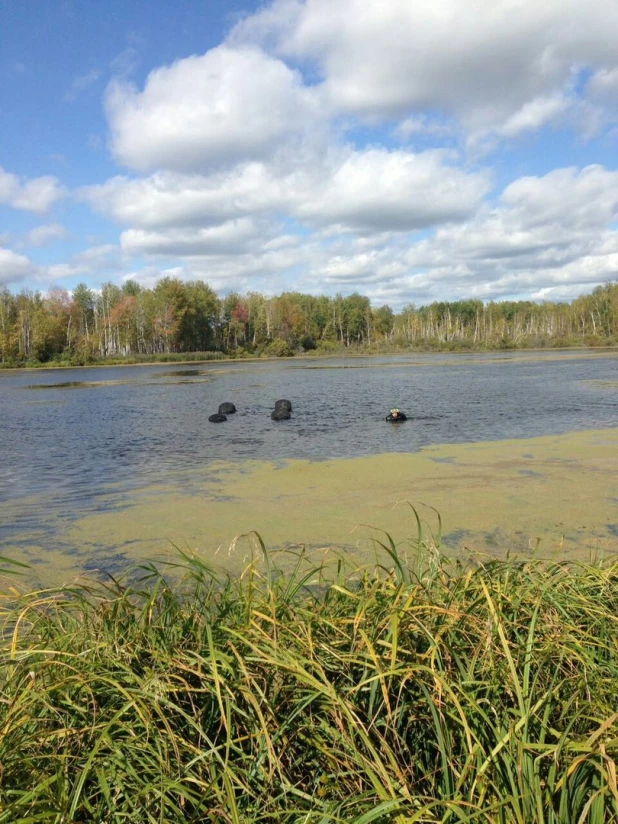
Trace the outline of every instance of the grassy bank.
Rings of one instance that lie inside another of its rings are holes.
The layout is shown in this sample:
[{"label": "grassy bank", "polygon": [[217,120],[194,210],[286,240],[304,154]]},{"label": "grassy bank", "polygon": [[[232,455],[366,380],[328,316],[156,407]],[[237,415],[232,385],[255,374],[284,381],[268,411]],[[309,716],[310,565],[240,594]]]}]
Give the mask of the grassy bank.
[{"label": "grassy bank", "polygon": [[615,757],[618,753],[618,561],[584,564],[493,562],[463,565],[441,559],[434,547],[424,545],[412,560],[404,561],[387,538],[378,564],[358,569],[348,558],[312,569],[303,556],[284,555],[282,565],[256,547],[261,559],[237,577],[215,573],[196,558],[184,557],[168,582],[155,568],[143,567],[128,581],[25,594],[10,592],[3,598],[0,712],[0,824],[34,822],[316,822],[492,822],[560,824],[618,822]]}]

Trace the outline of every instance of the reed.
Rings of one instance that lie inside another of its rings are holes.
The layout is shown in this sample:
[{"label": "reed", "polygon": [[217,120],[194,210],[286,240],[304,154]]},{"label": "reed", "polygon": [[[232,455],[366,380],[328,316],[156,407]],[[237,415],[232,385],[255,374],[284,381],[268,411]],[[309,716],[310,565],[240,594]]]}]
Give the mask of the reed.
[{"label": "reed", "polygon": [[380,543],[383,562],[361,567],[345,556],[313,567],[303,552],[270,555],[256,537],[258,558],[237,576],[216,571],[197,557],[182,554],[170,568],[140,567],[130,579],[25,593],[7,585],[2,604],[0,723],[0,824],[87,822],[231,822],[302,822],[309,824],[392,822],[484,822],[561,824],[618,822],[618,561],[579,563],[492,561],[474,564],[447,560],[421,540],[414,556],[406,557],[387,535]]}]

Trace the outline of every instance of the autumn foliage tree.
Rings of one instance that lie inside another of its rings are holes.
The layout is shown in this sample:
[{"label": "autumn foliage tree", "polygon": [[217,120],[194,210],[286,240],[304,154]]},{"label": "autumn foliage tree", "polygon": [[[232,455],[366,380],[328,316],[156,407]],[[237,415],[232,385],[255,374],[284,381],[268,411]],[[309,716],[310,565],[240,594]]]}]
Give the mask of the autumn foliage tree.
[{"label": "autumn foliage tree", "polygon": [[594,345],[618,343],[618,283],[608,283],[569,303],[518,301],[483,302],[479,300],[439,301],[419,307],[408,303],[398,314],[388,305],[372,308],[369,298],[356,293],[331,297],[289,292],[270,297],[254,292],[243,295],[233,292],[221,299],[205,281],[184,282],[177,278],[163,277],[148,289],[129,279],[121,287],[108,281],[98,292],[81,283],[72,292],[54,287],[46,295],[25,289],[15,295],[5,287],[0,288],[0,362],[5,364],[55,360],[82,364],[92,359],[127,355],[152,355],[215,350],[235,356],[269,354],[289,355],[301,351],[351,349],[365,351],[408,347],[462,349],[475,347],[500,348],[535,346]]}]

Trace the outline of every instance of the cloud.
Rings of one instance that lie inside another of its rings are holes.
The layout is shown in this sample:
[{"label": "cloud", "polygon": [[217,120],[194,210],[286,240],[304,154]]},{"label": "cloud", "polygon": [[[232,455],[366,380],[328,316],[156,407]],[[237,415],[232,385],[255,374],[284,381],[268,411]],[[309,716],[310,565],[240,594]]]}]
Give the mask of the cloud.
[{"label": "cloud", "polygon": [[13,285],[37,274],[37,267],[26,257],[4,248],[0,248],[0,284],[5,285]]},{"label": "cloud", "polygon": [[106,110],[110,125],[112,151],[121,163],[142,172],[163,168],[183,172],[211,169],[218,165],[267,156],[287,137],[299,138],[318,113],[318,102],[312,90],[304,86],[300,74],[281,61],[252,46],[235,49],[222,45],[201,56],[190,57],[151,72],[142,91],[127,83],[116,81],[111,84],[106,94]]},{"label": "cloud", "polygon": [[284,207],[285,195],[277,193],[277,182],[271,170],[261,162],[243,163],[231,171],[212,175],[185,175],[172,172],[159,172],[147,178],[135,179],[116,177],[99,186],[85,187],[78,196],[89,202],[98,210],[122,224],[147,229],[196,225],[207,226],[238,217]]},{"label": "cloud", "polygon": [[164,232],[155,232],[132,228],[121,235],[121,247],[126,254],[156,254],[168,256],[188,256],[212,254],[221,254],[238,255],[251,248],[262,234],[256,221],[249,218],[240,218],[214,227],[191,229],[175,229]]},{"label": "cloud", "polygon": [[321,274],[329,283],[347,286],[361,282],[365,285],[380,283],[384,284],[407,274],[407,268],[404,261],[398,260],[393,260],[389,249],[374,249],[367,252],[359,252],[333,256],[324,263]]},{"label": "cloud", "polygon": [[[157,279],[166,274],[186,280],[202,279],[219,292],[258,290],[267,295],[272,295],[282,290],[282,280],[292,268],[300,265],[307,266],[310,256],[306,247],[293,247],[272,249],[267,242],[260,248],[234,255],[221,255],[193,256],[185,258],[180,265],[162,269],[149,263],[141,269],[133,271],[129,277],[149,287],[153,285]],[[307,291],[315,292],[321,291],[319,285],[314,282],[312,288]]]},{"label": "cloud", "polygon": [[28,246],[40,247],[48,244],[54,241],[65,239],[68,235],[67,230],[58,223],[41,225],[33,229],[24,236],[23,245]]},{"label": "cloud", "polygon": [[492,180],[486,169],[468,170],[458,164],[457,154],[434,150],[422,152],[376,148],[361,149],[334,143],[326,153],[308,152],[246,162],[206,175],[160,171],[146,178],[116,177],[101,186],[85,188],[79,195],[126,227],[120,239],[124,256],[139,255],[178,261],[186,278],[205,277],[216,289],[288,289],[293,272],[294,287],[312,292],[363,291],[375,301],[389,300],[396,308],[408,302],[475,297],[489,299],[527,294],[542,295],[544,289],[583,290],[612,276],[618,240],[613,228],[618,202],[618,173],[599,166],[557,169],[544,176],[525,176],[507,185],[493,206],[485,201]]},{"label": "cloud", "polygon": [[446,153],[438,151],[418,153],[377,149],[356,151],[349,147],[340,147],[321,156],[316,154],[309,158],[294,158],[295,162],[252,162],[209,176],[191,176],[162,172],[145,179],[114,178],[103,185],[84,189],[79,195],[110,217],[135,228],[156,229],[195,226],[207,227],[245,217],[289,215],[310,228],[334,224],[351,231],[408,231],[466,217],[474,211],[490,187],[490,177],[486,171],[466,171],[456,166]]},{"label": "cloud", "polygon": [[500,154],[500,178],[507,174],[516,141],[551,127],[573,127],[584,138],[599,133],[615,120],[618,68],[613,32],[618,24],[618,7],[610,0],[549,0],[541,4],[528,0],[445,0],[437,5],[429,0],[274,0],[240,22],[218,48],[154,69],[140,86],[116,76],[104,95],[111,153],[130,172],[78,191],[77,197],[120,225],[120,245],[94,261],[83,255],[53,269],[58,276],[131,270],[136,278],[149,283],[161,267],[188,279],[204,277],[217,289],[260,289],[268,293],[294,287],[312,292],[363,291],[375,301],[402,303],[475,296],[485,299],[526,295],[567,294],[601,282],[616,272],[618,172],[598,166],[558,168],[543,176],[523,175],[497,191],[485,151],[509,142],[508,151]]},{"label": "cloud", "polygon": [[505,188],[495,207],[483,206],[471,220],[439,228],[433,235],[396,252],[393,257],[405,261],[409,275],[399,285],[400,302],[410,297],[419,300],[439,299],[446,294],[450,299],[472,297],[487,299],[525,295],[540,299],[549,294],[548,289],[560,289],[562,294],[577,295],[595,285],[618,277],[618,233],[614,227],[618,198],[618,173],[594,165],[581,170],[570,168],[555,170],[545,176],[520,178]]},{"label": "cloud", "polygon": [[618,171],[607,170],[598,164],[589,166],[580,171],[574,167],[557,169],[542,177],[529,176],[520,178],[507,186],[502,196],[503,203],[516,211],[522,224],[555,224],[557,229],[561,227],[567,228],[594,229],[611,223],[616,218],[618,206]]},{"label": "cloud", "polygon": [[547,0],[541,3],[530,0],[515,3],[510,0],[442,0],[438,6],[431,0],[340,0],[335,4],[327,0],[276,0],[237,25],[230,38],[232,44],[261,43],[286,59],[311,61],[321,76],[323,92],[334,108],[366,117],[403,119],[425,112],[440,112],[457,119],[469,133],[501,132],[508,137],[538,126],[557,116],[582,69],[600,71],[597,86],[618,67],[614,33],[618,27],[618,6],[611,0]]},{"label": "cloud", "polygon": [[179,278],[183,280],[190,279],[186,270],[181,266],[164,269],[154,266],[149,265],[122,275],[121,280],[123,284],[129,281],[135,282],[147,289],[152,289],[161,278],[166,277]]},{"label": "cloud", "polygon": [[110,67],[113,74],[117,77],[127,77],[135,71],[140,61],[140,54],[138,49],[134,45],[129,45],[113,59]]},{"label": "cloud", "polygon": [[519,110],[510,115],[499,130],[500,134],[509,138],[516,137],[525,132],[536,131],[555,120],[566,111],[569,106],[569,100],[562,94],[556,94],[544,97],[538,97],[525,103]]},{"label": "cloud", "polygon": [[615,103],[618,98],[618,67],[612,68],[603,68],[597,71],[591,78],[588,84],[587,89],[593,98],[605,99],[611,103]]},{"label": "cloud", "polygon": [[488,173],[469,173],[447,163],[444,152],[432,151],[415,154],[410,152],[370,149],[365,151],[351,153],[323,182],[319,190],[313,192],[313,197],[298,206],[297,216],[315,225],[338,224],[353,230],[368,231],[409,231],[464,218],[477,206],[490,187]]},{"label": "cloud", "polygon": [[[476,297],[485,300],[525,296],[541,300],[550,295],[573,297],[600,283],[618,277],[618,233],[613,226],[618,194],[616,173],[594,166],[581,170],[561,169],[544,176],[522,178],[505,189],[495,206],[483,205],[475,215],[461,222],[444,225],[422,240],[403,233],[362,236],[334,234],[327,245],[317,233],[299,241],[288,253],[296,270],[301,272],[295,287],[313,292],[361,291],[377,303],[390,302],[396,309],[411,301],[418,303]],[[234,276],[232,263],[227,261],[230,277]]]},{"label": "cloud", "polygon": [[102,73],[99,69],[93,69],[88,72],[74,78],[69,88],[65,94],[64,99],[67,102],[72,102],[76,100],[78,96],[91,87],[101,77]]},{"label": "cloud", "polygon": [[10,206],[13,208],[40,213],[46,212],[55,202],[66,195],[66,191],[56,178],[51,176],[44,176],[23,181],[15,175],[6,171],[0,167],[0,202]]},{"label": "cloud", "polygon": [[437,137],[452,137],[455,133],[454,127],[450,124],[444,123],[431,118],[425,114],[417,114],[406,118],[397,125],[394,131],[395,136],[402,140],[407,140],[416,135],[429,135]]},{"label": "cloud", "polygon": [[121,253],[119,247],[113,244],[105,244],[91,247],[73,256],[68,263],[55,264],[48,266],[47,273],[49,277],[54,280],[72,277],[81,277],[92,276],[100,280],[115,276],[119,276],[122,270]]}]

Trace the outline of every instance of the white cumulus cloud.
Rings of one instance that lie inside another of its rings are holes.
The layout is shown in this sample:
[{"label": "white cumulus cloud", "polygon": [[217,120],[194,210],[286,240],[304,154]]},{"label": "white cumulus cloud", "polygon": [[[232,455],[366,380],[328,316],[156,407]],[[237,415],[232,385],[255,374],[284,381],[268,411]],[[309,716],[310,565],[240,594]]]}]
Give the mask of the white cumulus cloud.
[{"label": "white cumulus cloud", "polygon": [[36,227],[28,232],[23,239],[23,246],[29,246],[40,247],[58,240],[65,239],[68,235],[67,230],[60,224],[55,223],[53,224],[44,224]]},{"label": "white cumulus cloud", "polygon": [[332,171],[297,209],[298,216],[314,224],[340,224],[345,227],[362,231],[408,231],[464,218],[477,206],[490,187],[488,173],[469,173],[449,163],[443,152],[432,151],[416,154],[411,152],[369,149],[352,153]]},{"label": "white cumulus cloud", "polygon": [[16,175],[6,171],[0,167],[0,202],[17,209],[40,213],[44,213],[58,200],[66,195],[64,188],[54,176],[44,176],[23,181]]},{"label": "white cumulus cloud", "polygon": [[333,107],[368,117],[404,118],[423,111],[446,113],[457,119],[472,133],[496,131],[511,134],[543,124],[560,112],[564,93],[572,88],[574,76],[583,68],[601,72],[596,85],[602,85],[618,66],[615,33],[618,29],[618,6],[611,0],[546,0],[540,3],[535,0],[416,0],[320,0],[277,0],[240,23],[232,34],[231,43],[263,43],[287,59],[312,60],[320,73],[323,90]]},{"label": "white cumulus cloud", "polygon": [[300,137],[318,113],[318,102],[312,90],[304,86],[301,75],[253,45],[235,49],[222,45],[200,56],[192,56],[151,72],[142,91],[120,81],[112,83],[107,92],[106,106],[112,137],[112,150],[121,163],[143,172],[162,168],[185,172],[210,169],[219,164],[270,155],[279,142],[290,136]]},{"label": "white cumulus cloud", "polygon": [[123,251],[129,254],[153,254],[183,256],[214,254],[224,254],[237,255],[251,248],[260,237],[259,228],[256,222],[249,218],[241,218],[213,227],[205,228],[171,229],[164,232],[157,232],[138,229],[130,229],[121,234],[121,244]]},{"label": "white cumulus cloud", "polygon": [[209,176],[158,173],[146,179],[115,178],[100,186],[86,188],[81,195],[101,211],[134,228],[155,229],[199,226],[206,228],[235,219],[264,215],[274,217],[283,213],[313,228],[334,223],[353,231],[408,231],[466,217],[474,211],[490,187],[490,177],[486,171],[466,171],[450,161],[450,156],[437,150],[418,153],[377,149],[361,151],[341,147],[322,156],[316,155],[301,164],[252,162]]},{"label": "white cumulus cloud", "polygon": [[36,276],[38,269],[27,257],[16,253],[11,250],[0,247],[0,284],[5,285],[14,285],[30,277]]},{"label": "white cumulus cloud", "polygon": [[80,277],[93,276],[100,280],[108,279],[120,275],[122,269],[121,252],[119,248],[113,244],[103,244],[90,247],[72,256],[69,262],[50,265],[48,269],[48,276],[54,280],[71,277]]},{"label": "white cumulus cloud", "polygon": [[[111,271],[123,262],[149,283],[160,266],[185,278],[205,277],[216,289],[261,289],[267,293],[295,287],[314,292],[365,291],[375,301],[407,302],[475,296],[485,298],[571,294],[616,276],[618,172],[600,165],[558,168],[546,174],[526,175],[526,156],[513,153],[547,127],[569,127],[586,140],[617,120],[618,60],[614,31],[618,30],[618,5],[612,0],[468,0],[272,0],[239,23],[219,47],[152,70],[140,87],[116,77],[104,96],[112,156],[131,171],[80,190],[77,197],[120,225],[120,241],[109,262],[77,257],[56,269],[56,275]],[[491,155],[477,150],[504,147],[492,175]],[[538,158],[535,168],[551,168],[551,158]]]}]

